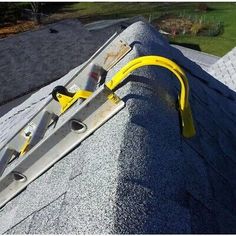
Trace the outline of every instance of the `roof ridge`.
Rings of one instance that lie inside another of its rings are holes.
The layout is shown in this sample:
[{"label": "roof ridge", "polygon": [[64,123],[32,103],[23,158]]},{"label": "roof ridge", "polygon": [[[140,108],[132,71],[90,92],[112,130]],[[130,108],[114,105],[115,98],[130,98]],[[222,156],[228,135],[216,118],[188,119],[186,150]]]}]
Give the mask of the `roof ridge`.
[{"label": "roof ridge", "polygon": [[[233,207],[236,201],[234,193],[235,181],[235,148],[234,143],[236,136],[234,115],[235,117],[235,93],[207,73],[199,66],[185,57],[176,49],[170,46],[154,28],[147,24],[138,22],[122,33],[120,37],[134,48],[107,73],[107,81],[128,62],[132,59],[142,55],[156,54],[167,57],[182,67],[186,67],[186,73],[190,88],[190,101],[197,132],[193,138],[185,139],[181,134],[178,109],[176,103],[179,91],[178,82],[169,71],[159,67],[148,66],[141,70],[136,70],[123,85],[116,90],[116,94],[125,101],[126,106],[84,141],[66,157],[56,164],[47,172],[41,176],[16,198],[7,204],[0,213],[2,230],[10,227],[5,216],[12,216],[12,224],[37,209],[43,207],[29,222],[20,223],[14,233],[25,231],[29,233],[68,233],[100,234],[105,233],[190,233],[235,232],[236,224]],[[52,205],[48,203],[63,191],[67,191],[64,199]],[[49,86],[38,93],[39,97],[52,90]],[[224,208],[230,209],[229,214],[233,212],[232,216],[225,213]],[[17,212],[10,211],[17,208]],[[19,121],[19,117],[13,122]],[[5,131],[9,132],[8,126]]]}]

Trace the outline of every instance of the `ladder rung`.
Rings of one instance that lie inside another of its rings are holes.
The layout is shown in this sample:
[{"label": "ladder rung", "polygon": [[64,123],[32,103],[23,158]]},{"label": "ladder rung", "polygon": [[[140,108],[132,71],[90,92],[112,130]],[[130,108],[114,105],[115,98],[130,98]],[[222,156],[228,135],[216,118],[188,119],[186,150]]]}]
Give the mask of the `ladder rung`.
[{"label": "ladder rung", "polygon": [[5,149],[0,152],[0,175],[1,177],[10,160],[12,159],[13,155],[17,153],[16,151],[10,148],[6,147]]},{"label": "ladder rung", "polygon": [[45,111],[42,116],[40,121],[35,131],[32,136],[31,140],[29,144],[29,149],[30,149],[34,146],[44,137],[45,133],[47,130],[48,126],[54,115],[55,114],[50,113],[47,111]]}]

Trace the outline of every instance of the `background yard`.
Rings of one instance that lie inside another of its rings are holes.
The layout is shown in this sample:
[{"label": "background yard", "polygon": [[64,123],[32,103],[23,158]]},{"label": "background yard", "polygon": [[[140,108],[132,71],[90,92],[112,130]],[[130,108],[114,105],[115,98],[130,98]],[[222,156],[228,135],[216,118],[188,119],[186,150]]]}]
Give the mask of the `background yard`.
[{"label": "background yard", "polygon": [[[135,3],[129,2],[125,3],[109,2],[91,2],[69,3],[51,3],[43,4],[41,9],[44,14],[48,15],[49,22],[51,22],[63,19],[73,18],[77,18],[84,23],[87,23],[99,20],[110,19],[123,18],[141,15],[150,21],[154,21],[164,15],[173,14],[177,16],[194,19],[198,22],[213,22],[222,24],[222,32],[216,36],[189,35],[179,34],[169,38],[172,43],[187,44],[194,44],[199,45],[200,49],[205,52],[219,56],[222,56],[236,46],[236,3],[230,2],[210,2],[199,5],[201,3],[182,3],[178,2],[166,3],[159,2],[149,3],[141,2]],[[17,9],[30,8],[30,3],[14,3]],[[31,27],[36,27],[28,24],[26,30]]]}]

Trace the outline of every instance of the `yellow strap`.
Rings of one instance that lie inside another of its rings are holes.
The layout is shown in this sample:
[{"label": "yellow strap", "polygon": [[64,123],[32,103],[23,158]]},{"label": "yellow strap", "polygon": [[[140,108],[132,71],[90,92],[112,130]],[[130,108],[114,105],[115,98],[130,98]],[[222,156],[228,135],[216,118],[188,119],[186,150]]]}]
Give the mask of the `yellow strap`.
[{"label": "yellow strap", "polygon": [[167,58],[159,56],[144,56],[135,59],[126,64],[120,71],[116,73],[114,77],[109,81],[106,84],[107,87],[112,90],[116,88],[130,73],[139,68],[145,66],[153,66],[151,65],[160,66],[166,68],[172,72],[176,76],[180,83],[181,89],[179,99],[180,113],[182,121],[182,128],[183,136],[187,137],[191,137],[195,135],[195,130],[193,121],[191,111],[190,105],[188,100],[189,96],[189,90],[188,81],[186,76],[184,72],[176,63],[172,61]]}]

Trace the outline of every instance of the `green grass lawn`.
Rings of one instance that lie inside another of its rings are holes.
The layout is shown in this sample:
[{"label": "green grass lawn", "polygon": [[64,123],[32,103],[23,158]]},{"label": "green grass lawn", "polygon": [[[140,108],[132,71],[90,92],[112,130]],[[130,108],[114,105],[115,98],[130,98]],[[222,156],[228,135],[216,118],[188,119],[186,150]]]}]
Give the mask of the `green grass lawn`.
[{"label": "green grass lawn", "polygon": [[199,44],[202,51],[215,55],[222,56],[232,49],[232,48],[236,47],[236,24],[235,26],[236,18],[236,3],[209,3],[208,5],[214,10],[204,13],[200,13],[192,12],[192,15],[197,15],[198,17],[202,15],[205,19],[213,21],[219,21],[223,22],[224,28],[224,32],[220,35],[215,37],[197,36],[196,37],[190,36],[180,36],[176,37],[175,41],[179,43],[194,43]]},{"label": "green grass lawn", "polygon": [[223,22],[224,28],[224,32],[219,36],[214,37],[202,36],[178,36],[172,41],[180,43],[198,44],[202,51],[219,56],[222,56],[234,47],[236,46],[236,3],[224,2],[211,2],[207,3],[212,10],[205,12],[197,12],[196,7],[197,3],[178,3],[164,4],[160,2],[150,3],[151,2],[145,3],[138,2],[134,3],[130,2],[123,3],[111,2],[83,2],[79,3],[70,3],[63,8],[64,11],[73,13],[74,16],[82,19],[87,17],[91,21],[101,19],[110,19],[130,17],[138,15],[141,15],[149,19],[150,15],[152,19],[157,17],[165,13],[174,13],[178,15],[181,14],[195,16],[199,18],[202,17],[206,20]]}]

